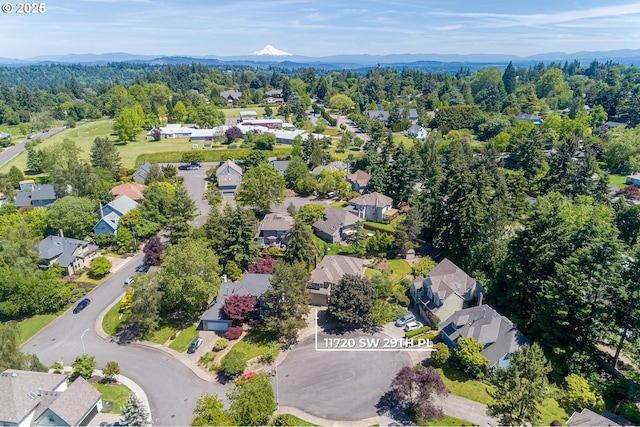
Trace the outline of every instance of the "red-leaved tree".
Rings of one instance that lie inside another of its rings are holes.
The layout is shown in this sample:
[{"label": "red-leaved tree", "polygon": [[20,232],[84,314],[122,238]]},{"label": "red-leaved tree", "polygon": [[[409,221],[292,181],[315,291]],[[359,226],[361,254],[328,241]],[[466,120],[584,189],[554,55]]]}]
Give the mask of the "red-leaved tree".
[{"label": "red-leaved tree", "polygon": [[229,327],[227,331],[223,335],[225,339],[232,340],[238,339],[241,336],[243,332],[243,328],[241,327]]},{"label": "red-leaved tree", "polygon": [[155,266],[160,264],[161,260],[161,255],[165,249],[165,245],[161,242],[160,237],[156,236],[152,236],[146,243],[143,250],[144,254],[145,254],[143,262],[144,264],[151,265]]},{"label": "red-leaved tree", "polygon": [[441,408],[436,406],[433,400],[434,394],[443,397],[448,393],[440,375],[431,366],[427,368],[421,366],[416,369],[409,367],[405,367],[400,370],[391,384],[391,396],[402,405],[410,409],[419,417],[425,420],[443,417],[443,413]]},{"label": "red-leaved tree", "polygon": [[235,139],[242,138],[243,135],[241,130],[236,126],[232,126],[225,131],[225,137],[227,138],[229,142],[231,142]]},{"label": "red-leaved tree", "polygon": [[615,194],[617,197],[623,196],[628,200],[640,200],[640,189],[634,185],[630,185],[628,186],[623,188],[617,191]]},{"label": "red-leaved tree", "polygon": [[268,256],[263,259],[259,260],[248,266],[248,273],[257,274],[272,274],[273,267],[275,263],[275,261],[272,257]]},{"label": "red-leaved tree", "polygon": [[226,298],[223,305],[223,310],[228,317],[234,320],[242,320],[254,309],[258,302],[257,297],[250,295],[239,295],[235,294]]}]

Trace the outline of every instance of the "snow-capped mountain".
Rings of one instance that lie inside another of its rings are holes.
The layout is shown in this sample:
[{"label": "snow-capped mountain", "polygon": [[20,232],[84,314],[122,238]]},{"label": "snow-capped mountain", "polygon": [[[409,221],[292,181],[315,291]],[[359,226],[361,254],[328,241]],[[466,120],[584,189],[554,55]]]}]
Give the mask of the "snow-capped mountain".
[{"label": "snow-capped mountain", "polygon": [[258,51],[252,53],[252,55],[263,56],[292,56],[292,54],[278,49],[270,45],[266,45],[262,50]]}]

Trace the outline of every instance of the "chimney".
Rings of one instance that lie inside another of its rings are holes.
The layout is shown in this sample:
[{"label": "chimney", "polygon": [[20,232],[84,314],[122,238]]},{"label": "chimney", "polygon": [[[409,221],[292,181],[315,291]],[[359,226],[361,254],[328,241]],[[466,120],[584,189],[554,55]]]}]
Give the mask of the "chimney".
[{"label": "chimney", "polygon": [[64,238],[63,230],[61,229],[59,229],[59,236],[62,238]]},{"label": "chimney", "polygon": [[104,217],[103,210],[102,202],[99,202],[99,216],[101,220]]}]

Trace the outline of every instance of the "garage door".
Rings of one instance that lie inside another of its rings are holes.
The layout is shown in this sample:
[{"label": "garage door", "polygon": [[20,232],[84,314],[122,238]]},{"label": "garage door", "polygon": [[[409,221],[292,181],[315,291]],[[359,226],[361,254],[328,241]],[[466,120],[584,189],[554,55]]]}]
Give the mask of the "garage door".
[{"label": "garage door", "polygon": [[225,321],[203,321],[204,330],[211,331],[219,331],[223,332],[227,330],[229,326],[229,322]]}]

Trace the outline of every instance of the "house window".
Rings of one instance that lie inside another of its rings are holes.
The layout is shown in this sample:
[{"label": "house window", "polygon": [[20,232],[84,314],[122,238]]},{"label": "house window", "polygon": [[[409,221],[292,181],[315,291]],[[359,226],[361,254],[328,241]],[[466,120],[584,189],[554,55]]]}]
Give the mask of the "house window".
[{"label": "house window", "polygon": [[53,414],[49,414],[48,416],[49,422],[54,423],[55,419],[54,421],[54,417]]}]

